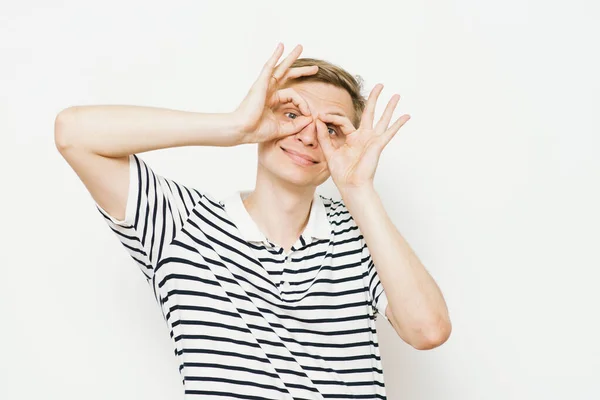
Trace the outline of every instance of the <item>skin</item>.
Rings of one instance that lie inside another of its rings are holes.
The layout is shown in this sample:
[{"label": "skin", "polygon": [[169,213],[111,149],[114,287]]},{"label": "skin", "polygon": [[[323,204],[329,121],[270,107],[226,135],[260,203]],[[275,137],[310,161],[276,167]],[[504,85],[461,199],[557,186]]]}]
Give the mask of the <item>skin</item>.
[{"label": "skin", "polygon": [[[310,110],[313,121],[294,134],[259,143],[258,148],[258,166],[255,190],[245,199],[244,203],[250,214],[269,239],[279,244],[287,251],[297,239],[306,225],[311,204],[316,188],[330,177],[327,161],[317,138],[317,125],[316,118],[319,113],[332,113],[336,112],[349,116],[353,115],[352,101],[349,94],[344,90],[334,86],[320,82],[303,82],[290,86],[304,98]],[[301,114],[300,108],[291,102],[276,107],[274,111],[278,119],[282,121],[298,118]],[[308,166],[298,165],[283,149],[297,151],[312,157],[318,163]],[[331,124],[328,128],[328,133],[339,146],[346,140],[340,128]],[[280,224],[284,219],[287,224]]]},{"label": "skin", "polygon": [[[306,226],[316,187],[331,177],[364,238],[389,301],[386,316],[400,337],[418,350],[437,347],[448,338],[451,328],[447,307],[438,287],[390,219],[373,184],[373,178],[382,150],[409,118],[406,114],[391,123],[392,114],[399,100],[399,95],[393,95],[379,121],[374,125],[374,108],[384,85],[376,85],[371,92],[357,128],[350,121],[353,110],[348,93],[331,85],[311,82],[298,82],[295,78],[316,74],[318,66],[290,68],[303,50],[299,45],[278,65],[284,46],[279,44],[236,111],[224,114],[195,113],[149,107],[129,106],[80,106],[62,110],[55,122],[55,141],[62,155],[77,173],[99,205],[119,221],[125,218],[129,180],[129,156],[140,152],[180,146],[232,146],[247,143],[258,143],[258,163],[256,189],[243,203],[261,230],[268,238],[288,251]],[[300,152],[314,158],[318,163],[303,166],[281,148]]]},{"label": "skin", "polygon": [[[343,200],[364,236],[388,299],[386,316],[397,333],[403,340],[417,349],[425,350],[439,346],[447,340],[452,329],[446,304],[438,286],[389,218],[373,185],[374,176],[382,151],[403,125],[410,119],[410,115],[403,115],[391,123],[392,116],[400,98],[397,94],[392,96],[378,122],[374,123],[374,113],[377,100],[383,89],[383,85],[377,84],[371,92],[358,127],[351,125],[353,108],[350,95],[342,89],[321,82],[286,83],[286,77],[301,73],[288,68],[301,51],[297,48],[276,68],[275,63],[281,54],[279,48],[267,64],[255,86],[262,87],[267,99],[260,118],[248,124],[251,140],[258,143],[258,166],[255,190],[244,200],[245,207],[263,233],[287,252],[307,225],[314,192],[319,185],[331,177],[339,190]],[[301,165],[283,149],[299,152],[316,160],[315,164]],[[254,90],[244,102],[250,104]],[[302,70],[303,74],[308,75],[310,70]],[[246,119],[250,115],[246,107]]]}]

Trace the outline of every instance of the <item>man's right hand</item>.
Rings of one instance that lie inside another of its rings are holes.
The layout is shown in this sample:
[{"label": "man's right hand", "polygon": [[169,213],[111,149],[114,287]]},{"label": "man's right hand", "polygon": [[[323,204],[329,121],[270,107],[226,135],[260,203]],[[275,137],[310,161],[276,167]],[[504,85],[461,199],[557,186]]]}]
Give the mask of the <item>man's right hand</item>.
[{"label": "man's right hand", "polygon": [[[318,70],[318,65],[294,68],[289,68],[302,52],[302,46],[298,45],[278,66],[277,63],[283,52],[284,45],[279,43],[274,53],[266,63],[259,76],[238,108],[233,112],[233,116],[241,130],[243,136],[241,140],[242,143],[258,143],[289,135],[299,131],[314,120],[313,119],[307,103],[296,91],[291,88],[279,89],[285,84],[287,80],[315,74]],[[272,109],[281,104],[290,103],[295,104],[303,115],[286,121],[278,120]]]}]

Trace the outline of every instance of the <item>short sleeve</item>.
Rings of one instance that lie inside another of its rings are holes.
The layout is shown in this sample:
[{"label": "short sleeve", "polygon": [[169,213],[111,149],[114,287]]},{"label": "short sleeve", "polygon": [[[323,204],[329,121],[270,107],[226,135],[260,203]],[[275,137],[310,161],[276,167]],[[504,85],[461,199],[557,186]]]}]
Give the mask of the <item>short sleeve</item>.
[{"label": "short sleeve", "polygon": [[130,175],[125,217],[122,221],[116,219],[96,203],[96,207],[104,217],[106,222],[118,238],[128,253],[138,265],[148,281],[151,279],[155,268],[161,258],[164,247],[174,239],[176,233],[180,230],[195,206],[202,197],[201,193],[158,175],[137,155],[133,154],[129,156],[129,171]]},{"label": "short sleeve", "polygon": [[389,320],[386,315],[386,311],[388,300],[382,284],[381,283],[369,250],[365,240],[361,234],[362,254],[361,262],[365,266],[367,273],[368,288],[369,294],[369,299],[374,312],[376,312],[384,317],[389,323]]}]

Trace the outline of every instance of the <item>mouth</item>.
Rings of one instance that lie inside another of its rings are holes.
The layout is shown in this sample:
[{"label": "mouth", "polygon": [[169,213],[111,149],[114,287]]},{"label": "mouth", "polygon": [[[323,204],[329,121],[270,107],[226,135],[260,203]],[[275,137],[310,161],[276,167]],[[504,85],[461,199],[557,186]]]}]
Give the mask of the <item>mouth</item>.
[{"label": "mouth", "polygon": [[313,165],[319,163],[311,158],[307,158],[307,156],[304,156],[292,151],[288,151],[288,150],[282,147],[280,147],[288,156],[298,163],[302,165]]}]

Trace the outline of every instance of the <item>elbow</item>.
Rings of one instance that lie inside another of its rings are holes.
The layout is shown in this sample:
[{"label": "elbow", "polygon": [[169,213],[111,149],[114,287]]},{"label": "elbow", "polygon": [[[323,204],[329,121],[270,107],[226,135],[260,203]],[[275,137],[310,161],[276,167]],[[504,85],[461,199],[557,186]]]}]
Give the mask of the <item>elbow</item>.
[{"label": "elbow", "polygon": [[54,137],[55,145],[58,151],[62,153],[71,145],[71,134],[74,117],[77,107],[70,107],[63,110],[58,113],[55,119],[54,126]]},{"label": "elbow", "polygon": [[439,323],[430,328],[423,331],[418,340],[417,340],[410,344],[417,350],[430,350],[440,346],[446,342],[449,338],[452,330],[452,323],[448,320]]}]

